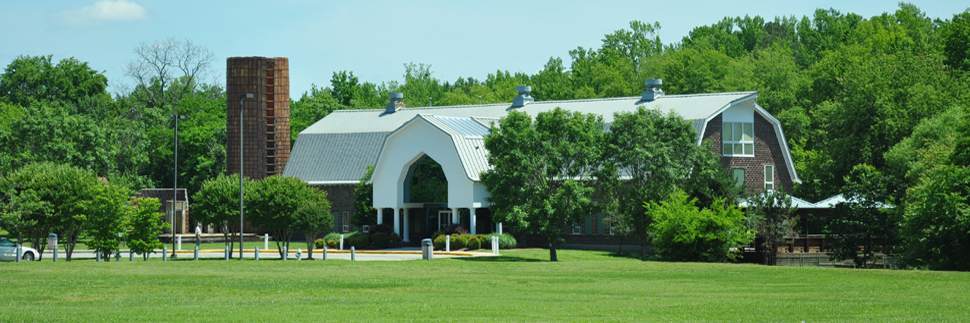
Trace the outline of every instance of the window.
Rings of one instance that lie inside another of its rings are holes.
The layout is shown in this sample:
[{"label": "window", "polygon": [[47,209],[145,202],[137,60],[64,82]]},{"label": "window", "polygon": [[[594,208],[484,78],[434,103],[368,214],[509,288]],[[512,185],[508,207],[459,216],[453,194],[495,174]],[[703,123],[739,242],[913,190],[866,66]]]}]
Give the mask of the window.
[{"label": "window", "polygon": [[734,169],[732,170],[733,176],[734,178],[738,187],[744,187],[744,180],[745,176],[744,173],[745,173],[744,169]]},{"label": "window", "polygon": [[767,191],[774,190],[774,172],[773,165],[765,165],[764,168],[764,189]]},{"label": "window", "polygon": [[578,235],[581,234],[581,226],[577,225],[576,224],[573,228],[572,234],[574,235]]},{"label": "window", "polygon": [[345,232],[349,232],[350,230],[350,216],[348,211],[343,211],[342,213],[342,217],[341,221],[342,225],[342,231]]},{"label": "window", "polygon": [[753,123],[735,123],[727,122],[722,124],[722,152],[724,156],[754,156],[753,143]]}]

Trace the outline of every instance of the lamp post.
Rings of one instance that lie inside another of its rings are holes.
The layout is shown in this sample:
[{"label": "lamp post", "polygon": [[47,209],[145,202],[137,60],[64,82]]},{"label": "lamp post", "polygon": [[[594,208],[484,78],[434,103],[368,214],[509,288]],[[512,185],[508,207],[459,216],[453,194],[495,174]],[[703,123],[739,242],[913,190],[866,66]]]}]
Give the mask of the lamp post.
[{"label": "lamp post", "polygon": [[186,116],[177,114],[177,105],[173,117],[175,121],[174,136],[174,151],[173,174],[173,193],[172,216],[171,228],[172,252],[170,256],[172,258],[176,258],[175,239],[175,235],[176,233],[175,228],[177,212],[177,179],[178,147],[178,124],[180,120],[185,120]]},{"label": "lamp post", "polygon": [[239,205],[240,215],[240,242],[239,261],[243,260],[243,241],[244,219],[244,206],[243,197],[244,199],[243,174],[244,171],[243,166],[243,100],[255,98],[253,93],[244,93],[240,94],[239,117],[239,172],[240,182],[239,181],[240,188]]}]

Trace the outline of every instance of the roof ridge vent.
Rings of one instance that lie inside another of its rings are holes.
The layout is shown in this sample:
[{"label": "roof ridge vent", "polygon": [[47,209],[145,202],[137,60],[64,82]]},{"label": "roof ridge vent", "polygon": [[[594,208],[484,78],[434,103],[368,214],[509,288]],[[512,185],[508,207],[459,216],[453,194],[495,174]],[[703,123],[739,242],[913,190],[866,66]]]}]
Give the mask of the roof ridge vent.
[{"label": "roof ridge vent", "polygon": [[651,79],[646,79],[645,84],[647,85],[647,89],[642,92],[642,101],[652,101],[664,95],[664,92],[660,89],[660,85],[662,85],[662,79],[658,78],[653,78]]},{"label": "roof ridge vent", "polygon": [[402,102],[403,98],[403,92],[395,92],[393,93],[389,93],[388,95],[390,102],[386,105],[385,109],[385,113],[393,113],[401,109],[405,108],[405,104]]},{"label": "roof ridge vent", "polygon": [[518,92],[518,96],[514,98],[512,108],[522,107],[531,102],[534,102],[534,99],[530,95],[531,90],[531,86],[524,85],[522,86],[516,86],[516,91]]}]

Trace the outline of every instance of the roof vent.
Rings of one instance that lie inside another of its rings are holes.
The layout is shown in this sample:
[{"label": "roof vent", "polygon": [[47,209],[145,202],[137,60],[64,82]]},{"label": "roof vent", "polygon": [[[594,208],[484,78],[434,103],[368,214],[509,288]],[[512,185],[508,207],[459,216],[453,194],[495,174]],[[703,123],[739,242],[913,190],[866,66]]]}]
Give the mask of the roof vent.
[{"label": "roof vent", "polygon": [[406,107],[402,101],[403,97],[403,93],[399,92],[394,93],[389,93],[389,97],[390,101],[386,106],[385,113],[393,113]]},{"label": "roof vent", "polygon": [[525,106],[527,104],[535,101],[530,95],[531,90],[531,86],[517,86],[516,91],[518,92],[518,96],[514,98],[512,106],[514,108]]},{"label": "roof vent", "polygon": [[662,85],[662,79],[657,78],[655,79],[646,79],[645,82],[648,88],[642,92],[642,101],[652,101],[665,94],[660,88],[660,85]]}]

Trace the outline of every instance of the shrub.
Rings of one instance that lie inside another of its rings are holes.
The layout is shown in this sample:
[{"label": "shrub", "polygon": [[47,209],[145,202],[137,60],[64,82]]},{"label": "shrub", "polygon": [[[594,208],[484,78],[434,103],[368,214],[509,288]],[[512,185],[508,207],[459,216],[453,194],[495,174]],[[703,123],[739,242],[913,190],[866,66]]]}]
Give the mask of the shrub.
[{"label": "shrub", "polygon": [[394,230],[392,226],[387,224],[382,224],[378,225],[374,225],[369,227],[369,231],[367,233],[371,234],[372,235],[376,233],[384,233],[389,234],[394,232]]},{"label": "shrub", "polygon": [[740,250],[742,246],[754,240],[753,234],[744,225],[745,218],[743,212],[723,199],[716,199],[709,209],[699,209],[696,205],[696,199],[689,198],[686,193],[679,191],[671,195],[669,199],[660,203],[652,202],[645,205],[654,222],[649,226],[654,236],[654,247],[657,253],[662,259],[674,261],[691,261],[722,262],[736,259],[738,253],[731,250]]},{"label": "shrub", "polygon": [[481,241],[479,240],[477,235],[462,235],[468,237],[468,239],[465,245],[465,248],[469,250],[475,250],[480,249],[481,245]]},{"label": "shrub", "polygon": [[445,248],[445,242],[446,236],[447,235],[441,234],[434,238],[433,240],[433,244],[435,249],[438,250],[444,250]]},{"label": "shrub", "polygon": [[468,234],[468,231],[462,225],[458,224],[451,224],[443,230],[445,235],[464,234]]},{"label": "shrub", "polygon": [[481,246],[488,246],[490,249],[490,239],[488,235],[482,234],[478,234],[474,236],[479,242]]},{"label": "shrub", "polygon": [[[341,233],[332,232],[328,234],[322,239],[327,240],[337,240],[339,243]],[[347,233],[344,233],[344,239],[348,239],[349,237],[354,235],[358,233],[356,232],[351,232]]]},{"label": "shrub", "polygon": [[516,239],[512,235],[507,233],[499,234],[494,233],[489,235],[489,240],[491,236],[495,236],[499,237],[499,249],[511,249],[516,248],[517,244]]},{"label": "shrub", "polygon": [[316,239],[314,242],[315,248],[319,248],[322,249],[325,245],[326,243],[324,239],[320,238],[321,239]]},{"label": "shrub", "polygon": [[397,246],[401,243],[401,237],[397,234],[392,232],[392,233],[377,232],[370,235],[370,239],[374,246],[381,249]]},{"label": "shrub", "polygon": [[327,241],[326,239],[326,246],[329,248],[334,249],[339,248],[339,240],[332,239],[328,239]]},{"label": "shrub", "polygon": [[349,237],[349,238],[345,236],[345,247],[349,247],[351,246],[357,249],[362,249],[370,247],[370,240],[368,234],[356,234]]},{"label": "shrub", "polygon": [[444,232],[442,231],[436,231],[432,234],[431,239],[433,240],[437,240],[438,237],[444,235]]},{"label": "shrub", "polygon": [[452,250],[456,250],[464,248],[468,240],[469,235],[465,234],[455,234],[451,235],[451,242],[450,242]]}]

